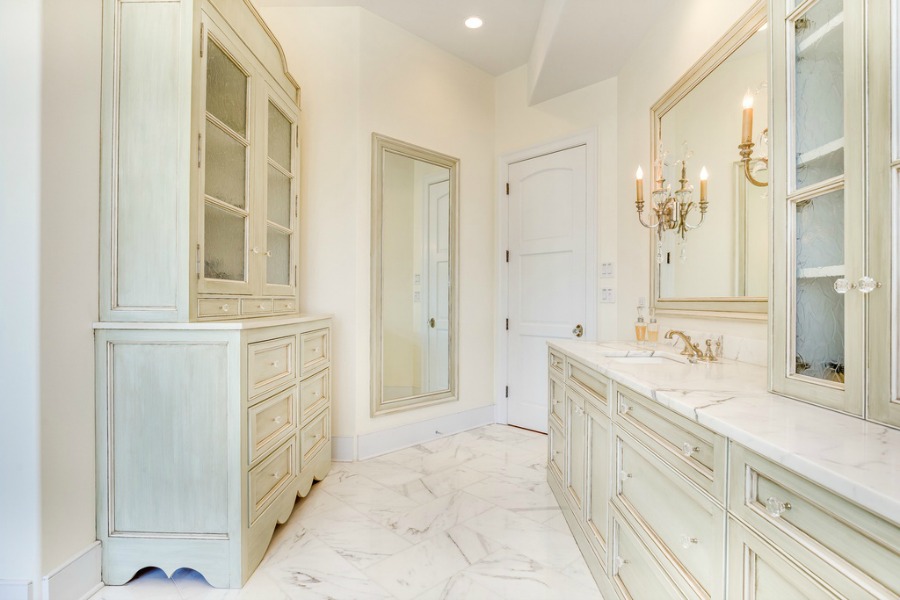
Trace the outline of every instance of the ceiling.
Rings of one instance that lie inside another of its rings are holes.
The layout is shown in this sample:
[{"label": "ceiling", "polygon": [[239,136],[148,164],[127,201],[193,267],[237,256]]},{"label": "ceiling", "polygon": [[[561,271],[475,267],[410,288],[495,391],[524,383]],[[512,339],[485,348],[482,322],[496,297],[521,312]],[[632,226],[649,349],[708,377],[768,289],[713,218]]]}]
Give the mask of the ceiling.
[{"label": "ceiling", "polygon": [[[537,103],[614,76],[640,42],[649,25],[669,2],[662,0],[253,0],[260,6],[359,6],[401,27],[492,75],[499,75],[523,65],[529,64],[529,88],[531,104]],[[462,22],[473,14],[481,17],[485,24],[478,30],[467,29]]]}]

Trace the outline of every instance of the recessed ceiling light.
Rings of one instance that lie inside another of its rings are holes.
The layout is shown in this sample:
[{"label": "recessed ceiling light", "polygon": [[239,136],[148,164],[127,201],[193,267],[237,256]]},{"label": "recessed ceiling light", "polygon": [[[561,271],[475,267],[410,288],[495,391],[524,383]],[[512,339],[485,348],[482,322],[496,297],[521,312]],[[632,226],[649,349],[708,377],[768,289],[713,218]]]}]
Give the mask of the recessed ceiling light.
[{"label": "recessed ceiling light", "polygon": [[482,19],[476,16],[472,16],[465,20],[465,26],[471,29],[475,29],[480,28],[483,24]]}]

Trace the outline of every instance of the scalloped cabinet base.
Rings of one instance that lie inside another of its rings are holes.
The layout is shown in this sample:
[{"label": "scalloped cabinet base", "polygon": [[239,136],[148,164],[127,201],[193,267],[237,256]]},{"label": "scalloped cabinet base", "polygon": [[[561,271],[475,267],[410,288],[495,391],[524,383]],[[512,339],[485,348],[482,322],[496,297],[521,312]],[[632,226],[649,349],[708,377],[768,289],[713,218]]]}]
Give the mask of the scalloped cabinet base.
[{"label": "scalloped cabinet base", "polygon": [[[330,318],[300,317],[293,319],[220,324],[171,324],[165,328],[126,324],[99,324],[97,331],[98,536],[103,546],[103,582],[114,585],[126,583],[143,567],[158,567],[169,575],[180,568],[196,569],[213,587],[240,588],[260,563],[277,524],[287,521],[298,496],[307,496],[314,481],[324,479],[331,466]],[[315,347],[302,341],[311,338],[318,340]],[[306,360],[314,350],[318,360]]]}]

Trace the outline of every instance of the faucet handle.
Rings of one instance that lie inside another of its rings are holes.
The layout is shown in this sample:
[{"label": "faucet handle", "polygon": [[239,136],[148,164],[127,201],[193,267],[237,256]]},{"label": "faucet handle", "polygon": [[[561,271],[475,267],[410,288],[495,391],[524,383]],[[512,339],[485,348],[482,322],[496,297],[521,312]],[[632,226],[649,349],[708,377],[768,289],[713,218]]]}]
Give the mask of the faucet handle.
[{"label": "faucet handle", "polygon": [[709,362],[713,362],[717,361],[716,355],[712,349],[712,340],[707,338],[706,343],[706,351],[703,357],[705,361]]}]

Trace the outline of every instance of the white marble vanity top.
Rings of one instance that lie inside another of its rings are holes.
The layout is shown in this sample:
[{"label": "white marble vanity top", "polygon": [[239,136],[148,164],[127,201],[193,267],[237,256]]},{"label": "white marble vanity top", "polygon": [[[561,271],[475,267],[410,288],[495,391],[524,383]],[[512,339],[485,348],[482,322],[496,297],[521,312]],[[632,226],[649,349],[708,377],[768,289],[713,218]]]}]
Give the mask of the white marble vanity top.
[{"label": "white marble vanity top", "polygon": [[667,361],[657,364],[633,364],[620,360],[625,356],[664,356],[682,359],[673,348],[667,346],[638,348],[634,343],[553,341],[549,344],[620,383],[701,424],[899,524],[900,520],[900,431],[767,392],[767,368],[729,360],[695,364]]}]

